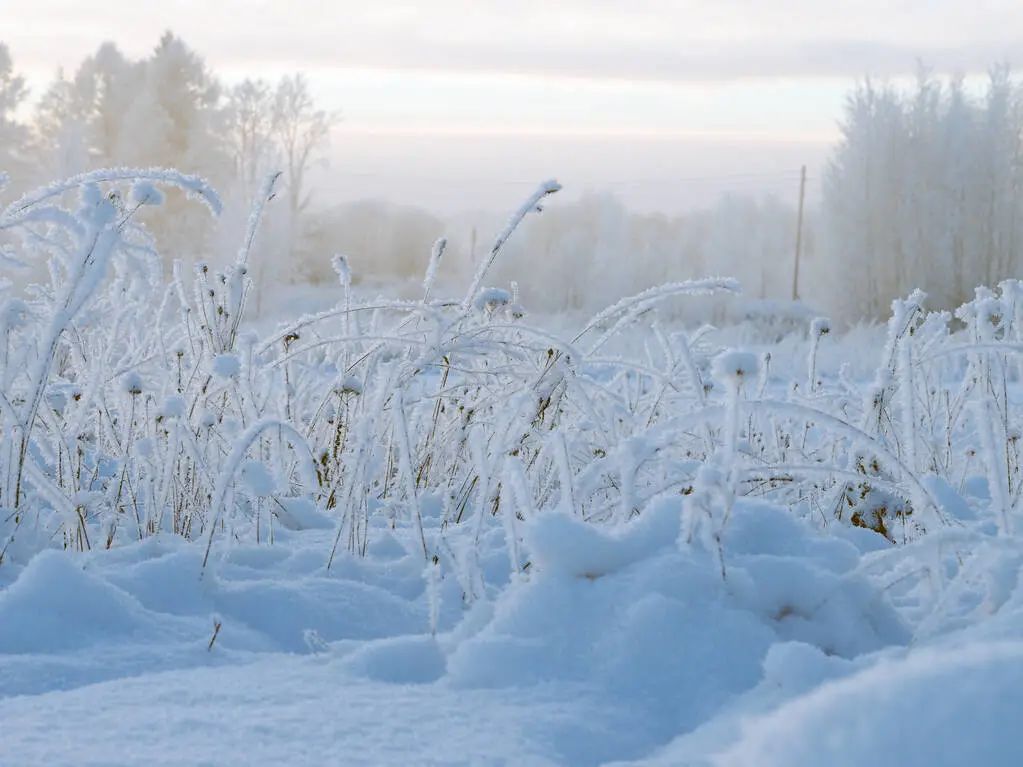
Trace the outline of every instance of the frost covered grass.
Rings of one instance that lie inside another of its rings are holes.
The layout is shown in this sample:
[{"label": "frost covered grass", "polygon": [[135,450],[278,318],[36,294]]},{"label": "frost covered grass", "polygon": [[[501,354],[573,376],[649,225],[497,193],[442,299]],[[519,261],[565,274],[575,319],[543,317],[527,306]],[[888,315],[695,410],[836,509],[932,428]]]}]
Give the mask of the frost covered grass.
[{"label": "frost covered grass", "polygon": [[[943,675],[923,673],[911,654],[898,674],[922,696],[969,673],[993,675],[1019,657],[1019,646],[994,646],[1020,626],[1020,378],[1023,347],[1023,286],[1014,280],[983,290],[954,314],[927,311],[920,292],[896,302],[872,376],[819,364],[834,336],[826,318],[807,319],[800,364],[780,365],[771,347],[726,348],[714,327],[682,328],[658,316],[665,302],[739,289],[732,279],[706,278],[669,283],[617,302],[566,335],[533,323],[516,286],[487,287],[490,271],[517,225],[560,187],[547,181],[515,212],[464,291],[443,299],[436,277],[446,244],[425,255],[422,299],[401,301],[356,295],[349,259],[337,256],[337,305],[260,334],[245,320],[250,284],[247,262],[275,176],[260,190],[240,252],[221,267],[176,265],[168,281],[136,212],[182,190],[218,212],[217,196],[201,180],[167,171],[121,170],[88,174],[26,196],[0,212],[6,260],[36,266],[47,278],[22,290],[4,285],[0,315],[0,585],[2,694],[58,689],[144,671],[138,647],[159,647],[152,669],[254,661],[269,651],[325,655],[336,675],[381,685],[430,684],[456,709],[459,691],[517,687],[566,707],[581,690],[587,703],[539,737],[525,725],[500,756],[538,747],[548,760],[584,764],[643,755],[683,733],[666,758],[750,763],[748,753],[779,753],[778,763],[812,763],[837,741],[771,744],[775,708],[816,730],[813,700],[865,711],[879,681],[870,664],[916,643],[953,642],[970,630],[968,659]],[[611,704],[635,707],[624,727],[597,734]],[[740,738],[736,710],[766,717]],[[326,707],[350,706],[321,684],[316,698]],[[1021,754],[1019,736],[1009,732],[998,754]],[[816,686],[861,671],[862,675],[826,693]],[[0,707],[5,722],[19,715],[14,703]],[[360,692],[378,703],[387,690]],[[877,730],[878,749],[894,735]]]},{"label": "frost covered grass", "polygon": [[[212,544],[217,537],[271,543],[279,527],[294,529],[328,520],[337,526],[336,550],[365,553],[371,514],[418,522],[426,505],[440,504],[451,529],[477,536],[481,518],[505,505],[525,517],[539,488],[547,500],[608,441],[565,437],[585,417],[589,433],[615,420],[614,410],[643,404],[623,401],[633,389],[649,401],[648,380],[677,389],[679,385],[643,363],[595,357],[610,335],[659,301],[673,295],[735,290],[730,280],[693,280],[649,292],[610,309],[572,342],[521,322],[523,311],[508,291],[481,285],[515,226],[558,186],[544,183],[512,218],[459,302],[429,298],[443,246],[439,243],[430,260],[421,301],[358,301],[352,296],[350,268],[345,258],[335,258],[340,298],[336,309],[298,319],[262,339],[244,328],[249,283],[246,264],[263,204],[272,194],[272,178],[257,200],[248,234],[236,260],[221,272],[201,263],[190,276],[178,265],[169,284],[164,282],[150,242],[132,220],[139,207],[159,200],[154,180],[183,186],[217,209],[216,197],[198,182],[169,172],[100,172],[26,197],[5,209],[3,230],[19,236],[26,259],[48,259],[49,282],[5,299],[3,368],[6,447],[0,501],[8,511],[2,556],[12,556],[20,543],[29,553],[55,538],[67,549],[105,548],[165,531]],[[600,497],[587,514],[607,518],[609,494],[596,476],[579,492]],[[448,542],[419,538],[425,560],[446,551]],[[77,203],[61,207],[61,195],[80,187]],[[593,339],[589,351],[575,345]],[[584,372],[599,364],[600,375]]]}]

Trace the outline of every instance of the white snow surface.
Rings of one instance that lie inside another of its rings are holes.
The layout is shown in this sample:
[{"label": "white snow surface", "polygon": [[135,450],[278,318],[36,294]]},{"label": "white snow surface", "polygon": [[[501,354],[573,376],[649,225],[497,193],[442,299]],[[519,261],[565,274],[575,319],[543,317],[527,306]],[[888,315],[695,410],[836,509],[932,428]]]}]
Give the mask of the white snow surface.
[{"label": "white snow surface", "polygon": [[600,529],[558,510],[538,515],[526,525],[521,540],[532,566],[509,583],[502,525],[494,522],[482,532],[483,569],[495,586],[484,599],[466,607],[458,583],[440,581],[439,633],[432,637],[421,555],[410,530],[379,525],[366,558],[345,555],[325,569],[330,530],[280,531],[274,545],[217,546],[203,574],[200,548],[167,534],[109,551],[79,554],[50,550],[35,556],[0,592],[0,765],[600,764],[615,761],[707,765],[1018,764],[1023,757],[1023,735],[1014,725],[1023,709],[1023,642],[1012,637],[1023,624],[1023,597],[1014,576],[1002,607],[985,624],[938,632],[920,647],[911,643],[910,625],[863,572],[864,562],[892,550],[880,536],[864,531],[847,539],[815,531],[778,506],[740,500],[726,531],[724,580],[715,554],[680,540],[680,501],[665,499],[628,524]]}]

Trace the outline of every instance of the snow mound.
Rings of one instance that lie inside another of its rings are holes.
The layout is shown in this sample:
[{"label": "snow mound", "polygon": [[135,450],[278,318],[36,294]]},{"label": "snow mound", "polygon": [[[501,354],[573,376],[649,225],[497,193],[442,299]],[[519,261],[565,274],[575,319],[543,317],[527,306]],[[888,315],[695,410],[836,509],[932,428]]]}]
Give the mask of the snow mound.
[{"label": "snow mound", "polygon": [[907,640],[906,630],[880,594],[854,572],[860,556],[852,543],[823,537],[782,510],[762,503],[739,501],[724,541],[727,574],[723,580],[717,553],[678,542],[680,502],[676,499],[652,505],[642,516],[618,529],[600,530],[564,513],[539,514],[527,527],[525,538],[532,565],[529,579],[512,584],[495,603],[491,620],[456,644],[448,660],[448,678],[456,687],[516,687],[558,681],[583,685],[631,712],[641,711],[650,746],[708,720],[732,698],[756,686],[763,678],[763,663],[770,647],[779,640],[800,639],[822,654],[854,654]]},{"label": "snow mound", "polygon": [[835,767],[875,764],[928,767],[947,765],[982,765],[996,767],[1023,764],[1023,733],[1019,726],[1023,702],[1023,642],[978,643],[950,650],[920,650],[901,660],[879,662],[865,671],[825,685],[748,724],[740,741],[716,761],[722,767],[754,765],[761,767],[814,767],[825,764]]},{"label": "snow mound", "polygon": [[659,549],[675,544],[679,532],[680,518],[678,504],[663,503],[652,507],[632,524],[615,529],[605,529],[586,522],[574,515],[562,512],[551,512],[538,515],[531,521],[526,534],[526,540],[537,568],[545,572],[594,579],[618,570],[648,557]]},{"label": "snow mound", "polygon": [[850,657],[909,641],[910,634],[894,610],[870,583],[853,572],[859,561],[859,551],[849,542],[810,531],[785,510],[761,502],[745,502],[744,512],[735,516],[724,538],[725,552],[736,565],[728,575],[733,596],[744,607],[772,624],[780,637],[812,644],[828,654]]},{"label": "snow mound", "polygon": [[368,553],[376,559],[387,561],[398,560],[405,558],[409,554],[406,550],[392,533],[387,530],[383,530],[372,538],[368,546]]},{"label": "snow mound", "polygon": [[0,593],[0,653],[32,653],[71,650],[103,642],[113,636],[139,634],[147,628],[143,609],[137,601],[114,586],[82,570],[66,552],[48,550],[34,557],[11,586]]}]

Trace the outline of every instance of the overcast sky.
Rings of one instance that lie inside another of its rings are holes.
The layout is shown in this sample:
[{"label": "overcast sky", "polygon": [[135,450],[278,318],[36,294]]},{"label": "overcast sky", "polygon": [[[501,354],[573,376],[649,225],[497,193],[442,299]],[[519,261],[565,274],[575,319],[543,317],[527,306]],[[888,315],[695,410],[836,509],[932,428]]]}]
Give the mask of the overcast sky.
[{"label": "overcast sky", "polygon": [[912,74],[919,59],[938,71],[980,75],[994,62],[1007,60],[1023,67],[1023,0],[543,0],[422,0],[418,2],[295,0],[0,0],[0,36],[37,92],[60,66],[70,70],[104,40],[113,40],[130,56],[145,56],[166,28],[180,34],[227,81],[306,70],[321,104],[344,113],[329,150],[330,170],[320,181],[333,198],[380,196],[446,210],[511,204],[541,177],[557,176],[571,192],[612,187],[634,207],[669,211],[708,200],[723,190],[776,192],[794,196],[801,162],[816,172],[834,136],[845,90],[861,75],[898,78]]}]

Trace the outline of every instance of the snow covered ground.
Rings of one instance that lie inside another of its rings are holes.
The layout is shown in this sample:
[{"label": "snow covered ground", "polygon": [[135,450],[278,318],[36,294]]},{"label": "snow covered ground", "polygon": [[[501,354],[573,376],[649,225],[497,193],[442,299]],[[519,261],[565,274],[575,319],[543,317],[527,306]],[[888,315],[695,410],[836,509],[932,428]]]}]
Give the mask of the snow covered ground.
[{"label": "snow covered ground", "polygon": [[[680,504],[666,502],[619,530],[599,530],[559,511],[540,516],[524,532],[533,562],[530,575],[510,584],[500,525],[486,531],[486,567],[494,582],[493,597],[464,610],[459,586],[448,579],[429,587],[412,536],[384,529],[367,558],[347,557],[326,572],[330,533],[306,531],[270,546],[225,548],[200,579],[201,550],[169,535],[94,555],[45,552],[32,559],[0,594],[0,720],[0,765],[495,764],[598,764],[618,760],[653,764],[796,765],[841,764],[1019,764],[1023,746],[1017,724],[1023,705],[1023,591],[1017,583],[993,617],[914,643],[912,627],[866,574],[892,549],[870,531],[823,537],[778,507],[751,501],[738,504],[724,541],[726,580],[712,554],[678,548]],[[429,633],[431,608],[439,611],[437,635]]]}]

